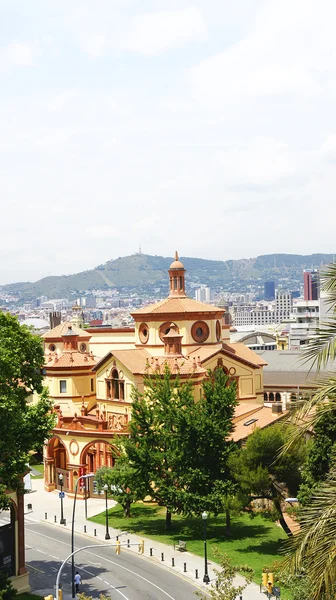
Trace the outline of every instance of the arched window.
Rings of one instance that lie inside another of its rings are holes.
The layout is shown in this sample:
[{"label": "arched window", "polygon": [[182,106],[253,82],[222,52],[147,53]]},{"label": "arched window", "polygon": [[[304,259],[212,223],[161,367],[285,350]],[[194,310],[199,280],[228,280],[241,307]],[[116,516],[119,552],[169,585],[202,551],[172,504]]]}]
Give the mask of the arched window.
[{"label": "arched window", "polygon": [[119,375],[117,369],[113,369],[111,373],[112,383],[112,399],[119,399]]},{"label": "arched window", "polygon": [[269,400],[270,402],[274,402],[274,393],[272,392],[270,392],[269,396]]},{"label": "arched window", "polygon": [[275,400],[278,402],[282,401],[281,400],[281,395],[278,391],[275,396]]},{"label": "arched window", "polygon": [[264,402],[267,402],[268,400],[268,395],[265,391],[264,393]]}]

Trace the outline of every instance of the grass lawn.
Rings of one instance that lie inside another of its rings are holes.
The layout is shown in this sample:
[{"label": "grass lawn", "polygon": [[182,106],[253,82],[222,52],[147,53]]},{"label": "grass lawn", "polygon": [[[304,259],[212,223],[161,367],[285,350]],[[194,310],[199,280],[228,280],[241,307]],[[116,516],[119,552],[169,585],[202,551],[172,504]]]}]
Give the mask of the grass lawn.
[{"label": "grass lawn", "polygon": [[43,463],[39,464],[31,465],[31,468],[39,472],[39,475],[35,475],[31,474],[31,477],[34,478],[43,478],[44,474],[44,464]]},{"label": "grass lawn", "polygon": [[[266,519],[260,514],[250,516],[247,512],[232,518],[232,529],[230,538],[225,533],[225,519],[224,515],[208,518],[207,524],[208,560],[214,560],[213,547],[216,546],[219,550],[227,553],[235,565],[247,564],[255,570],[255,581],[260,584],[262,568],[271,566],[275,560],[282,560],[279,551],[282,541],[287,537],[281,527]],[[187,518],[177,515],[173,515],[171,532],[167,533],[165,529],[165,508],[152,504],[144,504],[140,503],[132,505],[132,518],[124,519],[121,506],[117,505],[109,510],[109,523],[111,527],[142,535],[172,545],[181,539],[187,542],[187,550],[197,555],[203,556],[204,549],[203,542],[203,523],[201,519]],[[105,511],[89,520],[101,524],[105,524]]]}]

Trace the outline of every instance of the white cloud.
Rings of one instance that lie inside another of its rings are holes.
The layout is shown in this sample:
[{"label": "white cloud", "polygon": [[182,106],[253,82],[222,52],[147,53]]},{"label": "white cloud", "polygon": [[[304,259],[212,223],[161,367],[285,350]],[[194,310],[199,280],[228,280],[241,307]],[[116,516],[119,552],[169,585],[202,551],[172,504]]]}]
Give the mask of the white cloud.
[{"label": "white cloud", "polygon": [[150,229],[155,226],[155,225],[158,221],[158,216],[156,215],[150,215],[148,216],[143,218],[133,224],[132,227],[135,230],[145,230]]},{"label": "white cloud", "polygon": [[294,158],[287,144],[273,139],[265,138],[256,138],[248,143],[232,146],[219,154],[219,165],[221,166],[223,179],[226,184],[239,186],[250,185],[268,185],[278,183],[283,179],[288,178],[296,172],[297,166]]},{"label": "white cloud", "polygon": [[188,78],[196,95],[219,104],[234,99],[245,103],[250,97],[297,94],[307,97],[320,93],[330,76],[334,76],[336,71],[333,57],[336,51],[336,43],[332,23],[336,15],[336,5],[330,0],[323,0],[320,4],[310,0],[284,0],[280,3],[276,0],[268,0],[256,18],[252,28],[245,38],[237,42],[224,51],[202,61],[190,69]]},{"label": "white cloud", "polygon": [[58,94],[51,98],[51,99],[48,106],[49,110],[53,112],[56,111],[56,112],[62,110],[68,102],[75,98],[77,93],[76,90],[72,89],[68,89],[59,94]]},{"label": "white cloud", "polygon": [[149,56],[157,55],[167,50],[185,45],[189,43],[203,41],[207,39],[207,29],[202,17],[201,11],[195,7],[178,10],[165,10],[134,17],[129,28],[121,42],[121,47],[127,50]]},{"label": "white cloud", "polygon": [[332,162],[336,160],[336,134],[331,134],[322,145],[321,148],[321,154],[323,158],[327,161],[332,161]]},{"label": "white cloud", "polygon": [[[91,239],[103,239],[118,238],[120,237],[120,233],[117,229],[112,226],[106,225],[98,225],[91,227],[87,228],[86,232]],[[101,216],[104,218],[104,215]]]},{"label": "white cloud", "polygon": [[7,70],[13,67],[26,66],[33,66],[33,56],[32,47],[27,44],[15,43],[11,43],[5,47],[0,50],[0,69]]}]

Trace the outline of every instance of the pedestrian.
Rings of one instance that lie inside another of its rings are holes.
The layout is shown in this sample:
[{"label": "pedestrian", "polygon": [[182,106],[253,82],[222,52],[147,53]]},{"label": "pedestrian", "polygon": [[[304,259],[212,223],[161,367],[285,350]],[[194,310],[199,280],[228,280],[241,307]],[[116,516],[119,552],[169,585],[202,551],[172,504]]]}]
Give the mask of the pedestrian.
[{"label": "pedestrian", "polygon": [[81,577],[77,570],[74,578],[75,586],[75,590],[77,594],[79,591],[79,586],[81,583]]}]

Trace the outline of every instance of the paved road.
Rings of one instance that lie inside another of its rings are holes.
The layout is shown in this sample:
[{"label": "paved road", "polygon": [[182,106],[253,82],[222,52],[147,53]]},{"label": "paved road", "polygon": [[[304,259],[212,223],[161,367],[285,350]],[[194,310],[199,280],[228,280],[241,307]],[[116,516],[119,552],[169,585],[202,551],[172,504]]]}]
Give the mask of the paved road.
[{"label": "paved road", "polygon": [[[179,575],[145,558],[123,549],[119,557],[115,553],[115,549],[106,543],[106,547],[99,547],[82,551],[75,556],[76,568],[82,576],[82,582],[81,591],[97,599],[102,592],[114,600],[185,600],[195,600],[194,592],[199,588]],[[32,522],[26,519],[26,561],[29,572],[32,591],[47,590],[54,595],[56,576],[60,565],[70,552],[70,531],[63,529],[55,528],[48,524]],[[71,565],[66,564],[62,573],[61,581],[65,598],[71,596]],[[95,541],[76,533],[75,544],[76,549],[89,544],[95,544]]]}]

